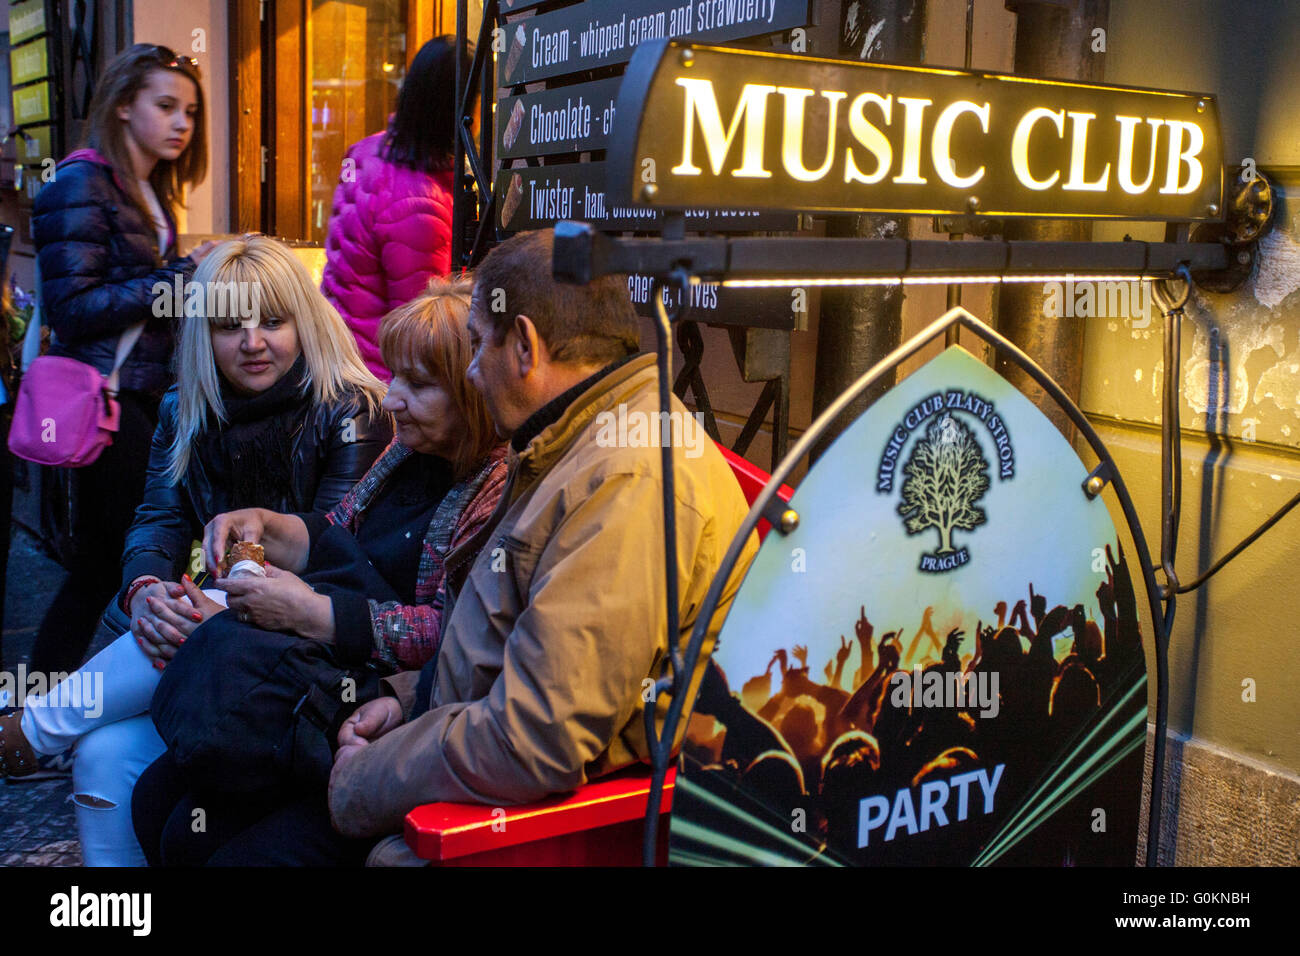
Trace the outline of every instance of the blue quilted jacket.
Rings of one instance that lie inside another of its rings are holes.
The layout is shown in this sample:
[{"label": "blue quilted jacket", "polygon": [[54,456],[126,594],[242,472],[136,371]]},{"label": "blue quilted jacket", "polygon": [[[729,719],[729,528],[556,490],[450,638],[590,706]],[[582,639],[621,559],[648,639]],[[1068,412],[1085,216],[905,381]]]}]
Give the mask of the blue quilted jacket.
[{"label": "blue quilted jacket", "polygon": [[120,388],[161,396],[172,382],[171,360],[175,342],[176,319],[154,316],[154,285],[161,281],[173,287],[177,273],[189,279],[195,267],[190,257],[165,259],[176,254],[175,224],[169,219],[171,237],[167,249],[159,250],[156,228],[142,210],[132,201],[109,163],[94,150],[74,151],[57,166],[54,178],[36,195],[33,228],[41,276],[41,303],[43,320],[53,331],[51,354],[69,356],[97,367],[104,375],[111,371],[118,338],[125,329],[144,318],[148,323],[120,373]]}]

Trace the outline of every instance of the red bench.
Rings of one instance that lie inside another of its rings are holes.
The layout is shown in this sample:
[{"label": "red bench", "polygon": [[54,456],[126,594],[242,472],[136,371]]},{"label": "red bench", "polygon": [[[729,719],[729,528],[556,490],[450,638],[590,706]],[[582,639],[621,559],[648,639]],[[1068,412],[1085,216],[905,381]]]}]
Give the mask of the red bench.
[{"label": "red bench", "polygon": [[[525,805],[494,808],[479,804],[440,802],[417,807],[405,817],[405,841],[416,856],[438,866],[501,866],[524,865],[573,866],[636,866],[641,864],[645,813],[650,787],[650,769],[637,767],[586,784],[573,793]],[[751,505],[770,477],[764,471],[719,445]],[[667,845],[666,831],[677,769],[669,768],[661,801],[659,864],[666,863]],[[777,494],[787,502],[793,492],[784,484]],[[765,520],[757,528],[761,539],[771,527]]]}]

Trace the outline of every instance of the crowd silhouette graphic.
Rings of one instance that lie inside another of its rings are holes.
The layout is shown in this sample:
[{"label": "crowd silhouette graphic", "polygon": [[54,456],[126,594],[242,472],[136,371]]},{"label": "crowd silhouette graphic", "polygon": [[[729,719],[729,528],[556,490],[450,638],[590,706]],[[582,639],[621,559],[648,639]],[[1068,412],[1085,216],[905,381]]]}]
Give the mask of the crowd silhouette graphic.
[{"label": "crowd silhouette graphic", "polygon": [[[722,811],[715,800],[701,803],[679,789],[674,811],[734,839],[776,845],[787,862],[824,860],[855,864],[966,864],[997,850],[998,863],[1132,864],[1134,855],[1145,729],[1145,670],[1134,590],[1122,552],[1117,561],[1108,547],[1105,576],[1096,591],[1102,622],[1087,618],[1082,604],[1048,606],[1048,598],[1028,584],[1028,599],[994,605],[989,624],[978,618],[972,630],[956,626],[941,638],[933,624],[934,607],[925,608],[918,626],[878,632],[864,604],[853,627],[861,662],[853,674],[844,673],[854,644],[842,635],[831,659],[811,663],[804,645],[776,649],[764,673],[748,678],[737,689],[715,660],[707,665],[684,746],[687,780],[745,811]],[[684,857],[718,862],[726,854],[697,836],[673,841]],[[917,679],[936,695],[908,689]],[[1053,767],[1080,767],[1069,775]]]}]

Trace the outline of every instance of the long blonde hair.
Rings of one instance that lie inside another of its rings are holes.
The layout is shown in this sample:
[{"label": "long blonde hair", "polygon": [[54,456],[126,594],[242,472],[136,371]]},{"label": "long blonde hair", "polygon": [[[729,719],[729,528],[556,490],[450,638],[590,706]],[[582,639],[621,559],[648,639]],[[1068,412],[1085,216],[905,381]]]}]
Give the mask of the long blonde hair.
[{"label": "long blonde hair", "polygon": [[312,391],[315,404],[330,404],[343,399],[348,391],[360,391],[364,411],[376,416],[386,387],[362,363],[353,335],[337,312],[314,285],[304,264],[283,244],[260,234],[250,234],[217,244],[197,268],[191,281],[205,290],[201,316],[183,318],[176,353],[178,404],[176,436],[170,451],[169,482],[178,484],[188,468],[192,440],[203,430],[210,410],[216,421],[224,425],[227,420],[211,339],[212,325],[231,319],[227,307],[209,308],[223,302],[220,289],[243,290],[246,302],[255,295],[259,314],[292,317],[306,365],[303,392]]}]

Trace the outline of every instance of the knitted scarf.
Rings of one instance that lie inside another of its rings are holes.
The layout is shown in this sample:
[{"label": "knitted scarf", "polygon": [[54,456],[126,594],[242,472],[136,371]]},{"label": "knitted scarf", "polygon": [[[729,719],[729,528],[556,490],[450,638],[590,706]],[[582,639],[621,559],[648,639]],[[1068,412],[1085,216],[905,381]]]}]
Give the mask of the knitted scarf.
[{"label": "knitted scarf", "polygon": [[194,449],[211,473],[213,488],[226,490],[230,510],[254,507],[283,511],[300,510],[301,504],[292,500],[292,439],[304,425],[304,415],[313,402],[311,392],[303,393],[302,387],[306,377],[305,357],[300,354],[293,366],[269,388],[252,396],[239,395],[223,376],[221,380],[221,395],[227,418],[225,426],[214,428],[215,419],[210,410],[203,431],[196,437]]}]

